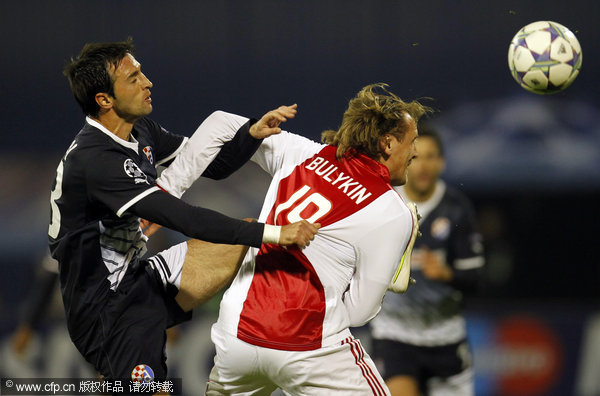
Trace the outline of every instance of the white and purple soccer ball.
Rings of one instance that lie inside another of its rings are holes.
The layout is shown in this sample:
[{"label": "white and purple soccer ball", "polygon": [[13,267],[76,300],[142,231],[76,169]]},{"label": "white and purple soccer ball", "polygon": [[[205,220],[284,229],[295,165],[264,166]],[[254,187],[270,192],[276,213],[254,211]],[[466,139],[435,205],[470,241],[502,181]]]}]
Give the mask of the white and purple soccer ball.
[{"label": "white and purple soccer ball", "polygon": [[560,91],[571,85],[579,73],[582,62],[582,53],[580,44],[574,34],[566,27],[558,23],[550,21],[537,21],[527,25],[517,32],[510,45],[508,55],[508,64],[512,75],[519,85],[527,90],[537,94],[552,94]]}]

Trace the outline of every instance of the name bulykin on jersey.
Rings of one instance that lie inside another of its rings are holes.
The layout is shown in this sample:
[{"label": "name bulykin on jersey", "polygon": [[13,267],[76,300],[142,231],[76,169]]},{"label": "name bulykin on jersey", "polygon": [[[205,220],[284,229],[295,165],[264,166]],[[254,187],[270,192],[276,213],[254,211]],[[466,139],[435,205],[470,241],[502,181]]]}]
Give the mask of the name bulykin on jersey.
[{"label": "name bulykin on jersey", "polygon": [[339,189],[357,204],[359,204],[370,196],[372,195],[365,187],[348,175],[346,175],[342,172],[337,173],[338,169],[336,165],[321,157],[316,156],[310,163],[305,166],[306,169],[314,171],[315,173],[333,186],[335,186],[339,183],[337,187]]}]

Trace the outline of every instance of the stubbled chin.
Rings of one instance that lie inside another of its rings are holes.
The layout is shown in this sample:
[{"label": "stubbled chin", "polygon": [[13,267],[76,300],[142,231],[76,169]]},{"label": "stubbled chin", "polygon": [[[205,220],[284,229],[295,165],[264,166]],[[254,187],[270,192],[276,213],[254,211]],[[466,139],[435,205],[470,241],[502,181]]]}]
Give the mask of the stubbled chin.
[{"label": "stubbled chin", "polygon": [[406,184],[406,178],[402,178],[404,179],[397,179],[391,180],[391,185],[394,186],[401,186],[405,184]]},{"label": "stubbled chin", "polygon": [[429,184],[416,184],[412,185],[411,183],[411,189],[415,191],[420,194],[424,194],[428,193],[431,189],[431,185]]}]

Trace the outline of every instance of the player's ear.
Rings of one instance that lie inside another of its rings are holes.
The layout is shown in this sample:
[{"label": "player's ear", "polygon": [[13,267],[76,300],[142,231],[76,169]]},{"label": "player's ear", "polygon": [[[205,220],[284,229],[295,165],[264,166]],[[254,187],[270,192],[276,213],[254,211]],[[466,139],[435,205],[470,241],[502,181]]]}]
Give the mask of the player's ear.
[{"label": "player's ear", "polygon": [[386,134],[382,136],[381,136],[379,140],[379,147],[381,154],[384,158],[386,158],[390,156],[392,151],[392,139],[390,134]]},{"label": "player's ear", "polygon": [[96,103],[97,103],[101,110],[108,110],[112,108],[112,99],[109,94],[103,93],[97,93],[95,96]]}]

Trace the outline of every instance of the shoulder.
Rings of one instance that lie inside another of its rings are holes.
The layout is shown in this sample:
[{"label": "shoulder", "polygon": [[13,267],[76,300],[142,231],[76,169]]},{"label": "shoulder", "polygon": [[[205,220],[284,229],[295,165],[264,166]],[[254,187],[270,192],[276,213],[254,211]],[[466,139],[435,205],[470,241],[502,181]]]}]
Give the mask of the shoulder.
[{"label": "shoulder", "polygon": [[298,134],[290,132],[284,130],[280,134],[274,135],[266,139],[265,138],[265,142],[272,142],[286,148],[290,150],[297,150],[299,151],[307,149],[315,150],[317,152],[327,145],[320,143],[318,143],[308,138]]},{"label": "shoulder", "polygon": [[66,161],[77,161],[83,163],[87,162],[87,159],[91,159],[97,157],[102,156],[105,151],[110,151],[112,148],[112,143],[109,137],[94,127],[86,123],[76,136],[70,147],[68,149],[64,157]]},{"label": "shoulder", "polygon": [[146,134],[151,134],[153,135],[161,132],[163,129],[160,124],[149,118],[144,117],[137,120],[134,125],[134,129],[139,133]]},{"label": "shoulder", "polygon": [[474,221],[475,215],[475,210],[471,201],[466,194],[456,188],[447,185],[446,191],[438,207],[437,213],[443,213],[448,217],[457,223],[470,222]]},{"label": "shoulder", "polygon": [[118,163],[122,164],[125,160],[131,157],[128,152],[129,149],[122,147],[105,134],[90,127],[89,129],[85,128],[78,134],[65,156],[65,161],[77,164],[81,171],[86,172],[92,171],[102,173],[110,163]]},{"label": "shoulder", "polygon": [[467,196],[467,195],[455,187],[446,185],[446,190],[442,202],[447,205],[448,205],[469,210],[472,208],[472,204],[471,200]]},{"label": "shoulder", "polygon": [[277,169],[281,172],[283,167],[285,167],[284,173],[290,172],[290,167],[295,167],[310,159],[321,151],[324,146],[305,137],[285,131],[269,137],[263,140],[257,152],[253,158],[259,163],[264,162],[266,166],[270,168],[273,174]]},{"label": "shoulder", "polygon": [[401,253],[405,242],[409,239],[414,227],[414,220],[412,214],[407,204],[397,194],[393,189],[383,194],[362,210],[359,216],[362,220],[356,224],[357,226],[354,230],[357,243],[364,247],[365,243],[369,246],[367,249],[375,248],[377,250],[391,243],[397,247],[397,253]]},{"label": "shoulder", "polygon": [[390,189],[382,194],[366,207],[366,213],[372,224],[386,225],[386,227],[398,228],[403,229],[408,226],[412,227],[413,220],[411,212],[409,208],[409,203],[404,201],[404,200],[394,189]]}]

